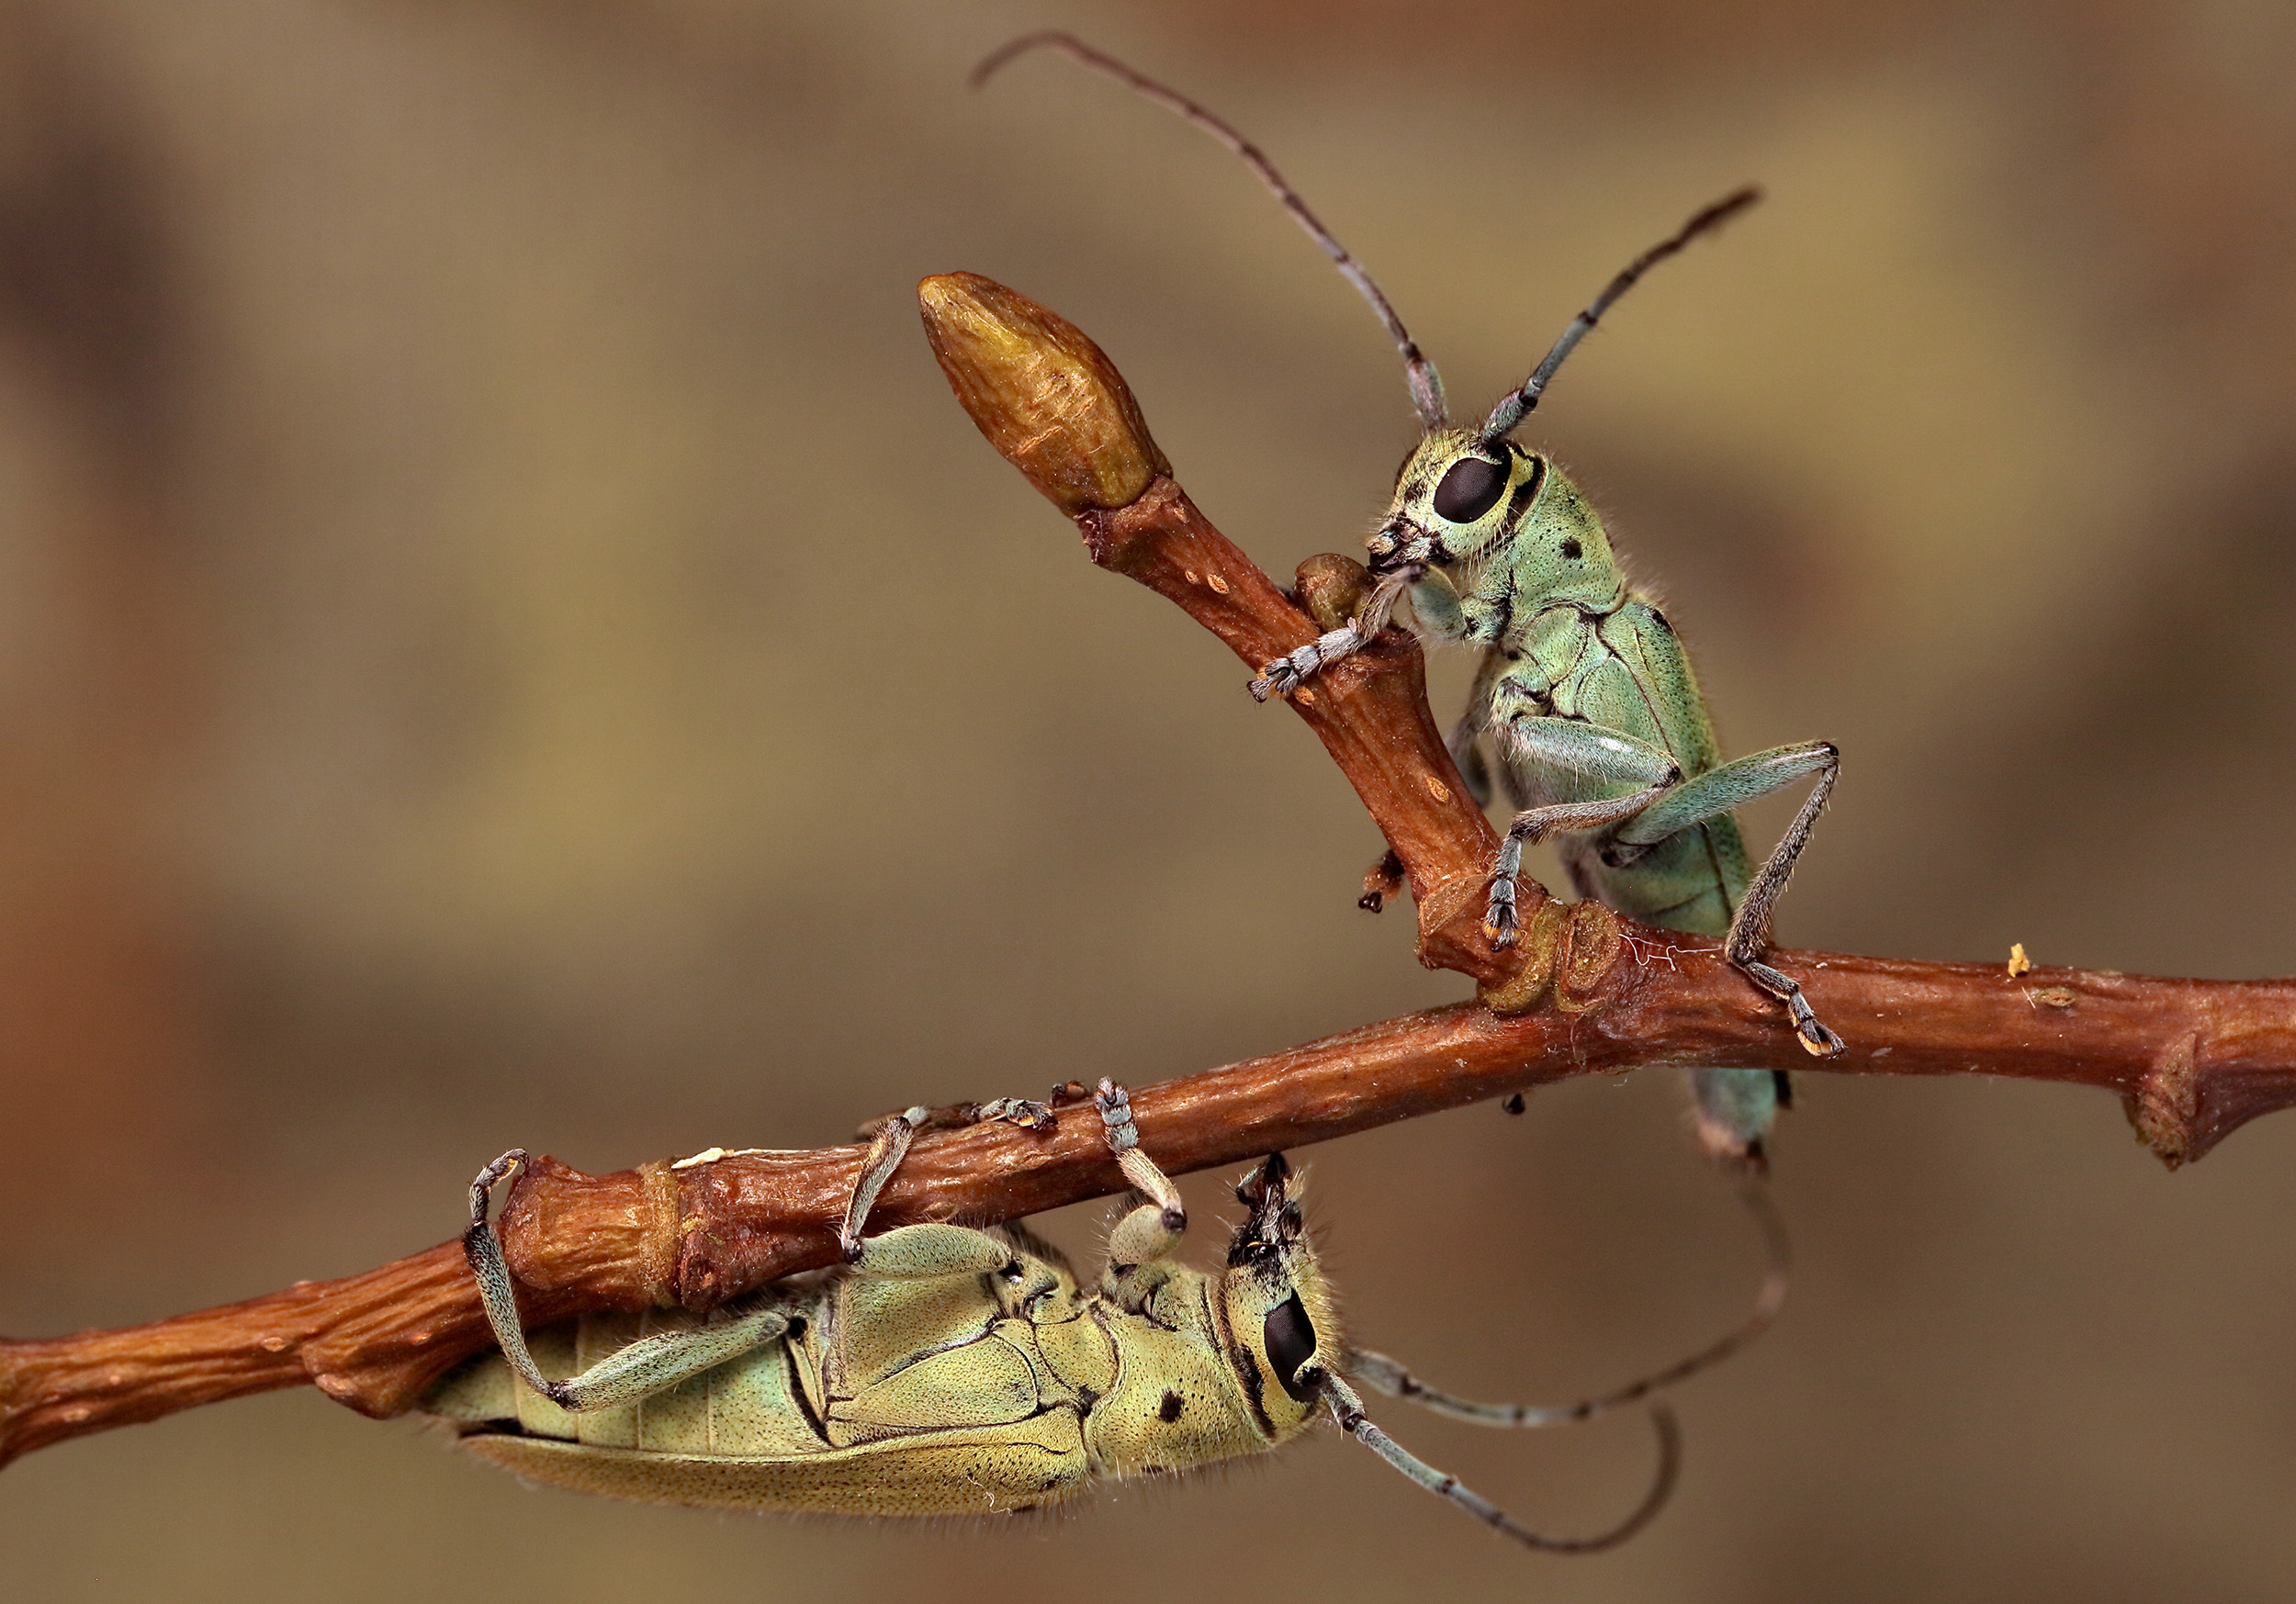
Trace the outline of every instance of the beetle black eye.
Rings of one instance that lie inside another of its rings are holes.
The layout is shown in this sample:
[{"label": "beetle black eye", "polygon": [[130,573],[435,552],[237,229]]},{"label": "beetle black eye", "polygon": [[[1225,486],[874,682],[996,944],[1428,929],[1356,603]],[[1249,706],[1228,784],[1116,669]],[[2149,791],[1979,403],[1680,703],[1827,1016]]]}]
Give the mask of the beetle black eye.
[{"label": "beetle black eye", "polygon": [[1509,475],[1505,464],[1494,464],[1471,455],[1459,458],[1446,471],[1433,497],[1433,509],[1437,515],[1452,522],[1472,522],[1491,510],[1505,489]]},{"label": "beetle black eye", "polygon": [[1290,1298],[1266,1314],[1264,1329],[1266,1351],[1281,1386],[1296,1402],[1311,1403],[1317,1395],[1313,1386],[1301,1386],[1297,1373],[1313,1357],[1317,1341],[1316,1334],[1296,1292]]}]

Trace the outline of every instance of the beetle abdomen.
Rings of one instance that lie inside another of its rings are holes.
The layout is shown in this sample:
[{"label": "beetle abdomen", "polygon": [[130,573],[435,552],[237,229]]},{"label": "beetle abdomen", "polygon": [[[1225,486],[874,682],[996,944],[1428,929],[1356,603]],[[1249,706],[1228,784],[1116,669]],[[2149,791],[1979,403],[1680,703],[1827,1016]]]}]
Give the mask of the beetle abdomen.
[{"label": "beetle abdomen", "polygon": [[884,1440],[854,1447],[775,1456],[736,1456],[610,1449],[536,1437],[473,1433],[461,1443],[473,1455],[529,1479],[583,1492],[636,1500],[726,1509],[891,1517],[919,1517],[1008,1513],[1064,1501],[1081,1488],[1088,1469],[1076,1416],[1061,1408],[1018,1426],[978,1428]]}]

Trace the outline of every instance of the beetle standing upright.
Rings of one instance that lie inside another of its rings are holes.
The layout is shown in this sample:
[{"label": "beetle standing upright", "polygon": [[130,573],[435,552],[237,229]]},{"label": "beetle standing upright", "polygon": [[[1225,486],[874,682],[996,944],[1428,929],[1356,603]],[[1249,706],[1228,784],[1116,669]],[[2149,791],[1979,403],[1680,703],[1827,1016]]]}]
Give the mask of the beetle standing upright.
[{"label": "beetle standing upright", "polygon": [[881,1516],[1005,1515],[1073,1500],[1096,1481],[1176,1472],[1276,1449],[1306,1432],[1320,1408],[1395,1468],[1527,1547],[1581,1553],[1620,1542],[1653,1517],[1673,1485],[1680,1452],[1671,1414],[1653,1405],[1661,1452],[1657,1475],[1635,1511],[1607,1532],[1578,1540],[1540,1536],[1398,1446],[1367,1419],[1348,1376],[1471,1423],[1514,1428],[1568,1424],[1672,1385],[1735,1352],[1773,1320],[1784,1293],[1785,1243],[1764,1201],[1750,1195],[1770,1250],[1770,1269],[1749,1319],[1698,1354],[1606,1396],[1561,1408],[1469,1403],[1424,1385],[1390,1358],[1341,1347],[1332,1297],[1300,1212],[1299,1182],[1280,1154],[1268,1157],[1236,1192],[1248,1210],[1220,1272],[1206,1274],[1173,1262],[1187,1224],[1179,1193],[1142,1150],[1125,1091],[1103,1080],[1096,1100],[1108,1144],[1133,1189],[1134,1205],[1109,1233],[1107,1268],[1086,1291],[1057,1251],[1024,1230],[926,1222],[865,1237],[867,1216],[926,1110],[886,1123],[864,1161],[842,1234],[848,1265],[773,1284],[713,1318],[587,1316],[524,1335],[503,1254],[487,1220],[489,1191],[524,1154],[505,1153],[474,1181],[465,1247],[499,1345],[446,1374],[419,1407],[453,1425],[464,1448],[531,1480],[624,1497],[726,1509]]},{"label": "beetle standing upright", "polygon": [[[1577,892],[1660,927],[1719,937],[1731,964],[1785,1007],[1803,1047],[1821,1058],[1842,1050],[1791,978],[1766,963],[1773,909],[1836,780],[1838,751],[1826,741],[1781,746],[1725,762],[1684,647],[1657,603],[1626,578],[1593,506],[1551,460],[1510,440],[1569,353],[1646,270],[1755,202],[1758,192],[1745,188],[1709,207],[1621,272],[1571,323],[1528,379],[1472,428],[1451,424],[1438,378],[1377,286],[1254,145],[1205,108],[1064,33],[1041,33],[1014,41],[982,63],[975,84],[1030,48],[1050,47],[1125,83],[1206,131],[1241,157],[1369,302],[1399,346],[1423,435],[1400,467],[1390,509],[1367,544],[1377,583],[1356,621],[1264,668],[1254,695],[1289,694],[1317,670],[1363,645],[1406,598],[1417,634],[1480,648],[1484,656],[1451,748],[1480,802],[1489,804],[1491,787],[1480,744],[1488,737],[1514,816],[1493,863],[1484,925],[1498,947],[1516,938],[1515,882],[1524,847],[1554,834]],[[1716,1068],[1692,1071],[1701,1141],[1716,1157],[1754,1167],[1791,1084],[1783,1071]],[[1733,812],[1747,802],[1807,779],[1815,780],[1803,805],[1760,870],[1752,870]]]}]

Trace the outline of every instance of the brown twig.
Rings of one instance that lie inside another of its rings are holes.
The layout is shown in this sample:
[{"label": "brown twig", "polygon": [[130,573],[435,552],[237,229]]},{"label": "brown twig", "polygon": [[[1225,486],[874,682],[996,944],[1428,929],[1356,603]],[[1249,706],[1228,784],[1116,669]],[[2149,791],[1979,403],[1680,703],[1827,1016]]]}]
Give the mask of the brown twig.
[{"label": "brown twig", "polygon": [[[1773,1004],[1726,964],[1712,940],[1638,926],[1591,903],[1567,906],[1523,885],[1524,939],[1506,953],[1491,949],[1477,918],[1496,836],[1467,795],[1426,709],[1418,648],[1392,632],[1293,699],[1385,833],[1418,901],[1421,960],[1475,977],[1480,1000],[1378,1024],[1133,1094],[1145,1149],[1172,1172],[1221,1166],[1577,1075],[1660,1063],[1819,1069],[1855,1073],[1999,1075],[2097,1086],[2120,1094],[2141,1139],[2172,1166],[2200,1156],[2247,1119],[2296,1102],[2296,982],[2194,981],[1798,953],[1774,955],[1851,1044],[1840,1059],[1808,1060]],[[968,275],[922,286],[928,330],[954,387],[990,439],[1079,524],[1094,559],[1170,597],[1255,667],[1339,622],[1360,592],[1361,572],[1344,558],[1314,558],[1300,570],[1296,607],[1179,490],[1116,371],[1083,334],[1014,292]],[[413,1407],[437,1374],[490,1340],[457,1246],[449,1244],[373,1272],[135,1329],[0,1344],[0,1462],[50,1442],[231,1396],[310,1382],[362,1413],[385,1416]],[[503,1210],[502,1235],[533,1321],[595,1308],[710,1307],[774,1278],[836,1262],[835,1228],[859,1166],[860,1148],[727,1156],[591,1177],[542,1159],[523,1171]],[[1039,1133],[996,1124],[920,1139],[872,1218],[881,1227],[939,1217],[1006,1219],[1121,1190],[1094,1119],[1074,1117]]]},{"label": "brown twig", "polygon": [[[1082,331],[1015,291],[976,275],[929,277],[918,288],[926,331],[953,390],[991,443],[1080,528],[1092,561],[1155,589],[1221,639],[1254,671],[1346,621],[1359,600],[1367,576],[1352,559],[1325,554],[1300,567],[1297,604],[1200,513],[1174,479],[1120,375]],[[1494,951],[1481,930],[1476,893],[1485,887],[1499,837],[1469,793],[1428,711],[1420,648],[1405,632],[1392,629],[1289,699],[1352,784],[1402,864],[1419,909],[1421,961],[1502,986],[1522,972],[1527,954]],[[1518,910],[1527,925],[1547,893],[1525,880]]]}]

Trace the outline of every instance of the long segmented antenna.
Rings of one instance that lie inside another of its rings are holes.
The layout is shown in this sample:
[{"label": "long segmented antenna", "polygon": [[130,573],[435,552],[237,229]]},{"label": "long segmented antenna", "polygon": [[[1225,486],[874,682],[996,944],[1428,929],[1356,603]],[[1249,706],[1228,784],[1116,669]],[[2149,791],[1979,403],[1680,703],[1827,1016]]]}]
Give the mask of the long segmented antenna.
[{"label": "long segmented antenna", "polygon": [[1737,1328],[1693,1355],[1613,1391],[1567,1406],[1540,1406],[1485,1403],[1464,1399],[1426,1385],[1398,1362],[1383,1354],[1357,1349],[1349,1354],[1348,1368],[1355,1377],[1379,1392],[1412,1401],[1446,1417],[1490,1427],[1536,1429],[1575,1423],[1672,1386],[1732,1356],[1758,1338],[1774,1321],[1785,1300],[1791,1263],[1791,1244],[1784,1227],[1765,1188],[1752,1182],[1739,1187],[1740,1198],[1762,1234],[1768,1268],[1749,1316]]},{"label": "long segmented antenna", "polygon": [[1301,1378],[1319,1388],[1340,1428],[1422,1487],[1447,1499],[1503,1534],[1529,1548],[1554,1553],[1591,1553],[1611,1548],[1627,1540],[1654,1519],[1671,1496],[1681,1464],[1680,1430],[1673,1414],[1663,1404],[1652,1406],[1651,1419],[1660,1441],[1660,1462],[1650,1487],[1640,1503],[1625,1520],[1606,1531],[1581,1538],[1554,1538],[1526,1528],[1451,1475],[1432,1467],[1397,1444],[1364,1415],[1361,1400],[1345,1382],[1326,1370],[1305,1372]]},{"label": "long segmented antenna", "polygon": [[1583,311],[1570,324],[1524,385],[1498,403],[1479,432],[1478,445],[1488,447],[1511,433],[1535,407],[1555,372],[1602,317],[1650,267],[1677,253],[1698,236],[1713,230],[1762,198],[1759,186],[1748,185],[1698,211],[1673,235],[1644,252],[1615,276]]},{"label": "long segmented antenna", "polygon": [[1037,48],[1057,49],[1081,63],[1119,80],[1212,137],[1242,160],[1370,305],[1396,343],[1404,365],[1415,410],[1424,430],[1433,431],[1447,422],[1440,377],[1409,334],[1394,309],[1365,268],[1311,211],[1263,152],[1231,125],[1199,104],[1063,30],[1047,30],[1018,38],[991,53],[974,70],[967,82],[976,90],[1012,59]]}]

